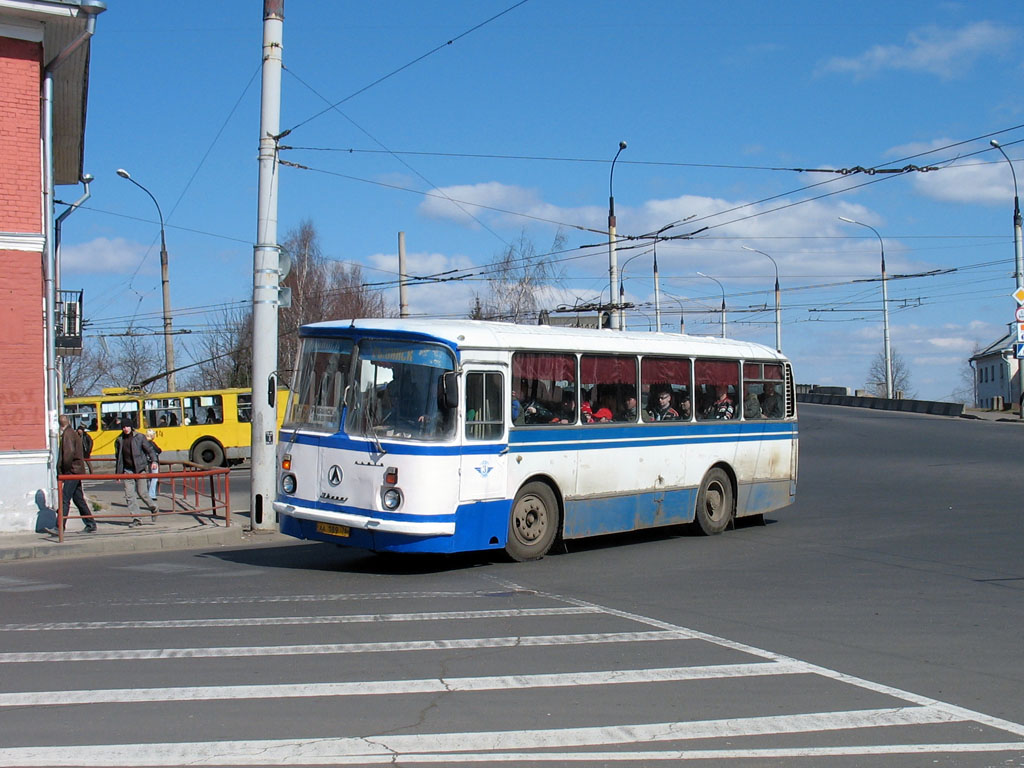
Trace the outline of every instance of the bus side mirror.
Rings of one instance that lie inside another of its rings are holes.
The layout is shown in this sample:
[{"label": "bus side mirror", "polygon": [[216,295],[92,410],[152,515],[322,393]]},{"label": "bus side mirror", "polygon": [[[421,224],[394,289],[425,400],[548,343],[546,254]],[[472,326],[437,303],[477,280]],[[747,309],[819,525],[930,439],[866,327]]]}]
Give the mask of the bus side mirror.
[{"label": "bus side mirror", "polygon": [[443,401],[446,408],[453,409],[457,407],[459,403],[459,396],[457,374],[454,370],[442,374]]}]

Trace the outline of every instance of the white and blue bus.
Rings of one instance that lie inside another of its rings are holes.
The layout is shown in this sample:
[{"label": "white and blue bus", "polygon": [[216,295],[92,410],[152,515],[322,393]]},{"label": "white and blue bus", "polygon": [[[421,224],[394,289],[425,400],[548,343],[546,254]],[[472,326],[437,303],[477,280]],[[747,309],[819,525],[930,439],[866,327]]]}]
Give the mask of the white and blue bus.
[{"label": "white and blue bus", "polygon": [[499,549],[520,562],[544,556],[557,541],[689,522],[705,534],[721,533],[738,517],[760,515],[793,503],[799,455],[795,389],[790,363],[778,352],[754,343],[706,337],[533,326],[463,320],[359,319],[306,325],[300,329],[301,343],[291,398],[281,431],[276,509],[283,534],[377,551],[447,553]]}]

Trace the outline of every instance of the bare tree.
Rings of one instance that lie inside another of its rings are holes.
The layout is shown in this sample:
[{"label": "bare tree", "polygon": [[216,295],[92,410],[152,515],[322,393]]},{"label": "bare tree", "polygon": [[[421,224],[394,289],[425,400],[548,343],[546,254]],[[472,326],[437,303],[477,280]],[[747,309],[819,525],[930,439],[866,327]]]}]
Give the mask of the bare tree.
[{"label": "bare tree", "polygon": [[542,304],[542,289],[557,286],[563,277],[557,270],[551,255],[565,247],[566,238],[561,230],[557,231],[549,253],[538,253],[536,247],[523,230],[517,240],[507,246],[490,268],[487,280],[487,292],[484,296],[476,295],[469,316],[474,319],[486,319],[505,320],[517,323],[535,319]]},{"label": "bare tree", "polygon": [[158,349],[153,336],[129,333],[118,338],[110,355],[109,379],[114,386],[125,387],[136,385],[143,381],[159,374],[164,370],[164,360],[163,351]]},{"label": "bare tree", "polygon": [[[977,378],[975,369],[970,365],[970,358],[965,358],[959,369],[959,381],[957,386],[948,397],[952,402],[959,403],[972,407],[977,404]],[[971,357],[975,356],[983,347],[976,341],[972,350]]]},{"label": "bare tree", "polygon": [[186,386],[191,389],[214,389],[251,386],[252,372],[252,313],[250,307],[224,310],[216,328],[204,336],[196,355],[201,360],[185,375]]},{"label": "bare tree", "polygon": [[[893,349],[891,353],[892,363],[892,378],[894,395],[901,392],[903,398],[912,399],[916,396],[916,391],[911,388],[910,369],[904,358]],[[872,361],[869,369],[865,388],[879,397],[886,397],[886,367],[884,351],[879,353]]]},{"label": "bare tree", "polygon": [[111,363],[110,356],[104,346],[93,337],[86,337],[83,341],[83,348],[81,356],[64,356],[61,359],[63,383],[66,397],[96,393],[109,380]]},{"label": "bare tree", "polygon": [[291,306],[281,310],[279,317],[279,368],[286,371],[293,365],[298,344],[297,331],[301,325],[324,320],[386,316],[390,311],[382,294],[371,290],[364,285],[360,267],[329,260],[324,256],[316,226],[309,220],[305,220],[287,233],[281,245],[291,254],[293,267],[283,283],[292,289]]}]

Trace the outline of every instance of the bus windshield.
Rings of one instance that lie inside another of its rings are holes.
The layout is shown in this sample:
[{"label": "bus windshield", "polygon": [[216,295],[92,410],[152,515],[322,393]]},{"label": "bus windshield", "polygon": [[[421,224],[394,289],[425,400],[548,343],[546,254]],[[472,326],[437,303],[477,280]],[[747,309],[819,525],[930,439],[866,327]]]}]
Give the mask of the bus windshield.
[{"label": "bus windshield", "polygon": [[454,435],[455,427],[454,409],[446,407],[442,380],[445,373],[454,370],[454,358],[449,350],[439,345],[383,340],[363,340],[358,345],[353,384],[348,404],[349,409],[345,427],[348,434],[355,436],[383,436],[432,441],[449,439]]},{"label": "bus windshield", "polygon": [[307,338],[303,342],[300,354],[293,395],[283,427],[303,428],[334,433],[339,430],[344,391],[350,370],[353,342],[347,339]]}]

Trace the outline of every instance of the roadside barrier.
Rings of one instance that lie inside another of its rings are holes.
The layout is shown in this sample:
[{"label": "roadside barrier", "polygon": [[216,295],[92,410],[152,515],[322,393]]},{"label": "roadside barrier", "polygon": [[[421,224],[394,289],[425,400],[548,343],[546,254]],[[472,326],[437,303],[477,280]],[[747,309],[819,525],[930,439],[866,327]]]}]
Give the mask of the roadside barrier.
[{"label": "roadside barrier", "polygon": [[889,399],[876,397],[850,396],[832,394],[810,393],[797,393],[797,401],[801,402],[889,410],[955,417],[962,415],[963,407],[962,403],[955,403],[906,399]]},{"label": "roadside barrier", "polygon": [[58,474],[57,524],[58,540],[63,543],[65,522],[69,519],[93,520],[121,519],[145,516],[150,514],[141,501],[139,515],[133,515],[126,507],[124,512],[102,511],[92,510],[92,515],[81,516],[72,503],[69,507],[68,517],[64,517],[63,485],[65,480],[81,480],[83,493],[90,487],[103,483],[118,482],[117,489],[104,489],[105,494],[122,492],[121,481],[130,480],[146,485],[154,477],[158,482],[157,516],[186,515],[214,520],[223,520],[224,527],[231,527],[229,468],[210,469],[191,462],[172,462],[165,466],[181,466],[182,470],[127,474],[97,473],[93,464],[113,463],[112,458],[85,458],[89,472],[85,474]]}]

